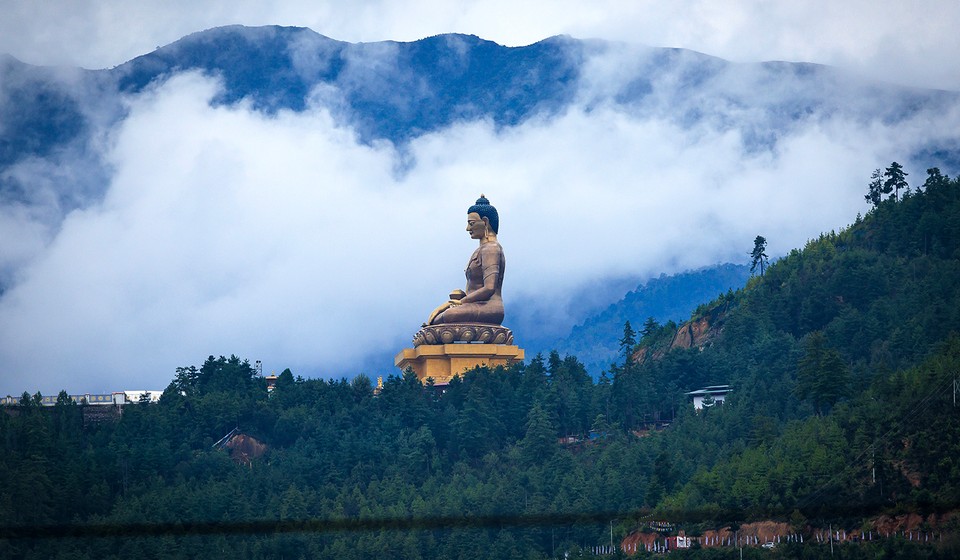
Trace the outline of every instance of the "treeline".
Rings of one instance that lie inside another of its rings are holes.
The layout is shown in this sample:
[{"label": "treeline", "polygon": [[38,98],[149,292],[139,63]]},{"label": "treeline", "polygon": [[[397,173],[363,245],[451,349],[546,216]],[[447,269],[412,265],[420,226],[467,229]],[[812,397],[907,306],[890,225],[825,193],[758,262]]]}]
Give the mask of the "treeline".
[{"label": "treeline", "polygon": [[[960,182],[932,169],[921,188],[883,200],[845,231],[823,235],[772,264],[740,291],[727,293],[698,309],[692,320],[708,319],[712,332],[703,346],[671,349],[678,325],[648,321],[638,332],[625,326],[620,359],[595,383],[575,357],[551,353],[507,369],[477,369],[455,380],[442,393],[409,373],[387,377],[380,392],[368,376],[334,380],[301,379],[284,370],[271,394],[249,363],[236,357],[210,357],[199,367],[181,367],[157,404],[127,405],[117,421],[83,426],[81,407],[64,398],[45,409],[30,395],[0,416],[0,532],[0,556],[7,558],[233,557],[336,558],[551,558],[614,542],[653,519],[675,521],[689,533],[771,517],[790,521],[799,530],[811,523],[859,529],[880,513],[940,513],[960,508],[960,410],[951,401],[960,362]],[[267,444],[266,454],[248,464],[236,464],[216,441],[235,428]],[[684,393],[715,383],[733,387],[725,404],[695,414]],[[948,557],[957,550],[918,546],[897,553]],[[689,552],[690,556],[710,557],[711,550]]]}]

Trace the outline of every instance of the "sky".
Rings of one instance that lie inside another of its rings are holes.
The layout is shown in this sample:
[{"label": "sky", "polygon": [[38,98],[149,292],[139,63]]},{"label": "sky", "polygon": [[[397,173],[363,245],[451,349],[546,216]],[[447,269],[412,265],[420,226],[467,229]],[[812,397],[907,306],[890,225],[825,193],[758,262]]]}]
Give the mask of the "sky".
[{"label": "sky", "polygon": [[[486,121],[461,122],[415,139],[405,153],[386,142],[362,144],[351,129],[335,122],[317,96],[306,111],[265,116],[246,105],[210,106],[220,85],[214,78],[182,73],[127,101],[130,116],[102,133],[102,155],[110,165],[103,196],[55,221],[37,209],[0,207],[0,271],[13,281],[0,298],[0,394],[164,389],[178,366],[199,365],[209,355],[234,355],[263,362],[265,373],[288,367],[307,378],[394,374],[390,356],[405,346],[431,309],[462,283],[462,268],[474,246],[464,230],[464,210],[483,192],[501,212],[501,241],[507,255],[507,327],[511,303],[542,306],[547,320],[565,321],[572,294],[605,278],[654,276],[725,262],[745,262],[756,234],[766,235],[771,256],[781,255],[825,231],[842,228],[867,207],[862,197],[870,172],[926,142],[960,130],[960,113],[919,116],[893,131],[881,123],[826,119],[790,131],[772,151],[745,152],[739,130],[719,127],[678,128],[671,120],[576,103],[562,115],[498,131]],[[32,64],[107,68],[202,29],[234,23],[297,25],[345,41],[413,40],[445,32],[469,33],[507,45],[525,45],[556,34],[648,45],[685,47],[736,61],[787,60],[837,65],[861,75],[909,85],[960,90],[960,5],[955,2],[728,2],[617,2],[316,2],[267,4],[259,2],[101,2],[70,2],[0,2],[0,50]],[[82,171],[62,162],[34,161],[15,170],[42,185]],[[618,79],[616,61],[597,60],[584,81],[600,91]]]}]

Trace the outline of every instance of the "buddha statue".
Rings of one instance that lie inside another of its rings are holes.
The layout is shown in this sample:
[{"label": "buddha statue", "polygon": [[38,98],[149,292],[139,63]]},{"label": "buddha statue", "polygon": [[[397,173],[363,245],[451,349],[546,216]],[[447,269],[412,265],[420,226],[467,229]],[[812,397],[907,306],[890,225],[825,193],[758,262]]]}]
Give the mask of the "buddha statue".
[{"label": "buddha statue", "polygon": [[466,280],[465,290],[454,290],[447,301],[436,308],[414,338],[415,345],[457,342],[490,342],[498,344],[512,343],[512,333],[501,325],[504,318],[504,309],[501,292],[505,267],[505,260],[503,250],[498,241],[499,216],[496,209],[482,193],[475,205],[468,207],[466,231],[480,243],[469,259],[465,270]]}]

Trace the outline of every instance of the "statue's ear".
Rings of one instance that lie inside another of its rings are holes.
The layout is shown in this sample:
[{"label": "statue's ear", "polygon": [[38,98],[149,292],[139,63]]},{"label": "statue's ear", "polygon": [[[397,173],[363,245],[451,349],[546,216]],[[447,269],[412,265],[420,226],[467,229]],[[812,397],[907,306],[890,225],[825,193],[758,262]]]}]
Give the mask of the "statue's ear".
[{"label": "statue's ear", "polygon": [[492,229],[490,225],[490,222],[488,217],[482,217],[482,219],[485,224],[487,229],[492,231]]}]

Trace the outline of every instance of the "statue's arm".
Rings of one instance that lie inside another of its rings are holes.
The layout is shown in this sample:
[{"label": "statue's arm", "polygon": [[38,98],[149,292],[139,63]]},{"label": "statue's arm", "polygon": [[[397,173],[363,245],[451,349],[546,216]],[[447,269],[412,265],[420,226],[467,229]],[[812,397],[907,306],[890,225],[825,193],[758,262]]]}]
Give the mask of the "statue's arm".
[{"label": "statue's arm", "polygon": [[498,275],[492,274],[485,277],[483,286],[466,295],[459,303],[468,303],[489,300],[494,294],[496,290],[497,276]]}]

